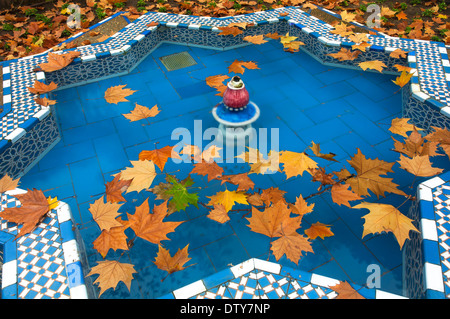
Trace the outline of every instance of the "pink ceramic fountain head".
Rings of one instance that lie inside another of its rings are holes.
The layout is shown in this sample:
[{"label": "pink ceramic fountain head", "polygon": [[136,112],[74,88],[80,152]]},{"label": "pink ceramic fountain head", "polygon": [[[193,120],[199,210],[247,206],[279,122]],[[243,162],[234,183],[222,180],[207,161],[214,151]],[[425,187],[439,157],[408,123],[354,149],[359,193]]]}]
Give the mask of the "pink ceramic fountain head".
[{"label": "pink ceramic fountain head", "polygon": [[234,76],[228,83],[225,91],[223,95],[223,102],[228,109],[236,111],[241,110],[245,108],[249,102],[249,94],[242,80],[239,76]]}]

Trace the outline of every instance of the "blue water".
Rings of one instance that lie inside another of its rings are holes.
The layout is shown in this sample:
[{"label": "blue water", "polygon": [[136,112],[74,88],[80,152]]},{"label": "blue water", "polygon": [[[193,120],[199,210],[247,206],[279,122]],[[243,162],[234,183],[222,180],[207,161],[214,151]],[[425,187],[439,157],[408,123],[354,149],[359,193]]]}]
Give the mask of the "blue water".
[{"label": "blue water", "polygon": [[[367,158],[377,158],[392,162],[399,158],[393,150],[393,141],[387,130],[392,119],[401,116],[401,96],[397,93],[398,87],[392,83],[394,76],[326,66],[319,63],[304,52],[293,54],[283,52],[278,42],[271,41],[262,45],[253,45],[228,51],[218,51],[168,44],[162,45],[150,55],[130,74],[56,92],[57,100],[56,110],[63,138],[21,181],[21,188],[38,188],[69,203],[85,243],[91,268],[102,258],[93,248],[92,242],[101,234],[88,209],[91,203],[104,194],[105,183],[113,179],[112,175],[131,165],[142,151],[179,143],[171,137],[173,129],[182,127],[192,132],[218,126],[211,113],[212,107],[221,101],[216,91],[205,84],[205,77],[228,73],[227,67],[236,59],[257,62],[259,69],[245,71],[242,77],[253,101],[258,105],[262,114],[253,127],[268,129],[268,141],[273,128],[279,129],[279,149],[301,152],[307,149],[311,142],[319,143],[323,153],[334,152],[339,163],[318,161],[329,172],[352,167],[347,163],[358,147]],[[123,283],[103,293],[102,298],[156,298],[178,288],[253,257],[276,261],[269,252],[270,242],[268,237],[250,231],[242,212],[230,213],[230,222],[220,224],[206,217],[208,210],[200,204],[198,208],[191,205],[185,210],[170,215],[167,220],[184,221],[163,245],[172,254],[189,243],[190,268],[168,275],[153,264],[158,246],[139,238],[128,252],[110,250],[106,258],[133,264],[136,271],[130,293]],[[370,235],[362,238],[363,217],[367,212],[333,204],[329,192],[308,201],[315,204],[314,211],[303,218],[302,231],[318,221],[331,226],[334,236],[312,241],[315,254],[307,253],[297,265],[283,257],[278,262],[288,266],[364,285],[368,277],[367,266],[375,264],[381,269],[381,289],[402,295],[402,257],[398,244],[392,234]],[[320,183],[310,181],[308,176],[287,179],[283,173],[268,175],[251,174],[251,178],[259,188],[278,187],[287,192],[285,198],[291,203],[301,194],[305,197],[316,192]],[[199,63],[188,68],[167,72],[158,57],[187,50]],[[134,109],[135,103],[149,107],[157,104],[162,113],[151,119],[131,122],[121,115]],[[195,184],[200,189],[200,201],[207,203],[211,195],[225,188],[218,180],[208,182],[206,177],[192,174]],[[109,105],[104,98],[105,89],[118,84],[127,84],[127,88],[137,91],[124,102]],[[120,209],[124,217],[148,198],[153,205],[156,195],[146,191],[125,194],[126,202]],[[413,176],[400,170],[395,163],[393,179],[405,192],[412,193]],[[192,169],[193,163],[177,164],[169,160],[164,170],[184,179]],[[226,174],[246,172],[250,166],[242,163],[220,163]],[[378,202],[400,205],[403,201],[402,197],[389,194]],[[166,179],[160,173],[151,185],[156,185]],[[401,209],[404,213],[409,205],[402,205]],[[132,230],[128,229],[127,234],[133,238]],[[242,204],[232,208],[245,208]],[[375,197],[366,200],[377,202]],[[415,185],[423,180],[415,179]]]}]

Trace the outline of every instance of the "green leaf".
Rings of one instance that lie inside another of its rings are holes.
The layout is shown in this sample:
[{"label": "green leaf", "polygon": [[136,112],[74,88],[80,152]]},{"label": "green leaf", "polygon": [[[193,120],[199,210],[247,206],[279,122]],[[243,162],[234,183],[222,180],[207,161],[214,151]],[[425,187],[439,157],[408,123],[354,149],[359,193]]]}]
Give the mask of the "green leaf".
[{"label": "green leaf", "polygon": [[183,210],[190,205],[193,205],[198,208],[198,200],[199,198],[197,193],[190,193],[188,188],[194,184],[194,182],[190,176],[180,182],[175,177],[171,175],[167,175],[166,179],[167,183],[161,183],[150,190],[157,195],[157,199],[169,199],[169,214],[178,211]]}]

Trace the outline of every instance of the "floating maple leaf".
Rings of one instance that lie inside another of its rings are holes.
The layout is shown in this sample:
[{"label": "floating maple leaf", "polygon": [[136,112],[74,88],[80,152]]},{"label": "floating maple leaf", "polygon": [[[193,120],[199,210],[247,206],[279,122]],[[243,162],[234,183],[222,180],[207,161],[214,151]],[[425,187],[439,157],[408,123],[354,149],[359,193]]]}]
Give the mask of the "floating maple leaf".
[{"label": "floating maple leaf", "polygon": [[313,224],[309,228],[305,230],[305,234],[311,239],[315,239],[319,237],[323,239],[326,237],[334,236],[334,234],[330,229],[330,225],[326,225],[319,222],[317,222]]},{"label": "floating maple leaf", "polygon": [[409,135],[405,133],[416,130],[423,130],[415,127],[415,125],[408,123],[411,119],[409,118],[395,118],[393,119],[392,119],[390,128],[388,130],[393,133],[396,134],[406,137]]},{"label": "floating maple leaf", "polygon": [[157,199],[170,200],[168,214],[178,211],[183,210],[190,205],[197,207],[199,198],[197,193],[190,193],[189,189],[194,183],[191,177],[189,176],[185,179],[179,182],[174,176],[167,174],[166,179],[167,183],[162,183],[150,189],[151,192],[157,195]]},{"label": "floating maple leaf", "polygon": [[124,170],[121,171],[120,180],[131,180],[130,184],[126,191],[128,193],[134,191],[140,192],[141,190],[146,189],[150,187],[153,181],[156,176],[155,166],[153,162],[148,160],[144,160],[142,161],[130,161],[133,167],[128,167]]},{"label": "floating maple leaf", "polygon": [[194,167],[190,174],[196,174],[206,176],[208,177],[208,182],[209,182],[214,179],[217,179],[221,177],[224,171],[216,162],[201,162],[194,164]]},{"label": "floating maple leaf", "polygon": [[286,255],[286,258],[292,261],[298,265],[298,262],[303,255],[304,252],[314,252],[311,245],[307,238],[295,232],[294,232],[289,235],[284,235],[279,238],[271,243],[271,249],[277,261],[284,255]]},{"label": "floating maple leaf", "polygon": [[107,89],[105,93],[104,97],[108,103],[118,104],[120,102],[125,102],[129,101],[125,98],[130,95],[137,91],[129,89],[124,89],[125,86],[126,88],[126,83],[125,85],[121,85],[113,86]]},{"label": "floating maple leaf", "polygon": [[207,216],[207,217],[220,223],[224,223],[230,220],[228,213],[225,209],[225,207],[221,204],[217,205],[214,205],[214,207],[209,213]]},{"label": "floating maple leaf", "polygon": [[48,201],[41,190],[35,190],[37,189],[30,190],[28,189],[26,193],[22,194],[14,195],[20,202],[22,206],[6,208],[0,213],[0,217],[10,222],[22,225],[18,233],[15,237],[16,239],[33,231],[40,223],[43,220],[50,209]]},{"label": "floating maple leaf", "polygon": [[106,197],[107,201],[113,203],[125,201],[125,200],[122,195],[122,193],[126,191],[131,182],[131,180],[120,180],[120,173],[114,177],[113,181],[107,182],[105,185],[105,189]]},{"label": "floating maple leaf", "polygon": [[441,128],[433,126],[432,125],[432,129],[435,131],[433,132],[432,132],[426,136],[426,139],[431,142],[435,142],[439,143],[439,145],[444,151],[450,159],[450,130]]},{"label": "floating maple leaf", "polygon": [[337,183],[332,186],[331,190],[331,194],[333,202],[339,205],[344,205],[348,207],[351,207],[349,203],[349,201],[359,200],[363,198],[356,194],[352,191],[348,189],[350,185],[346,185]]},{"label": "floating maple leaf", "polygon": [[374,159],[376,160],[368,159],[361,153],[359,147],[357,153],[349,160],[347,160],[357,173],[357,176],[347,179],[346,183],[350,185],[353,191],[360,196],[369,196],[368,190],[371,190],[377,197],[384,196],[385,192],[395,193],[396,194],[405,196],[406,194],[402,191],[398,189],[398,185],[392,182],[392,178],[380,177],[392,171],[392,167],[394,163],[389,163],[382,160]]},{"label": "floating maple leaf", "polygon": [[301,153],[289,151],[280,151],[279,161],[284,164],[283,171],[286,175],[287,179],[298,175],[302,176],[304,171],[309,171],[309,169],[318,168],[317,163],[304,153]]},{"label": "floating maple leaf", "polygon": [[410,231],[418,231],[412,223],[413,220],[402,214],[398,209],[393,206],[388,204],[372,203],[364,202],[353,207],[358,209],[365,208],[371,212],[364,216],[365,222],[363,226],[364,228],[362,237],[364,238],[367,234],[373,234],[385,232],[392,232],[396,238],[402,250],[404,242],[409,238]]},{"label": "floating maple leaf", "polygon": [[222,176],[221,179],[222,180],[221,184],[228,182],[234,185],[238,185],[237,191],[246,191],[253,188],[255,184],[254,183],[250,178],[247,173],[240,173],[242,174],[226,175]]},{"label": "floating maple leaf", "polygon": [[321,151],[320,146],[320,144],[313,143],[315,142],[312,142],[312,144],[309,148],[313,151],[314,155],[320,158],[328,160],[337,162],[338,161],[333,158],[337,155],[336,154],[332,153],[323,154]]},{"label": "floating maple leaf", "polygon": [[401,168],[411,173],[416,176],[424,177],[428,177],[437,175],[442,173],[443,169],[432,167],[429,156],[415,156],[411,159],[408,158],[400,154],[400,159],[398,162]]},{"label": "floating maple leaf", "polygon": [[47,107],[50,105],[52,105],[56,104],[56,100],[49,100],[49,99],[45,97],[43,98],[37,98],[34,100],[37,104]]},{"label": "floating maple leaf", "polygon": [[348,282],[344,281],[345,282],[340,282],[340,283],[333,286],[328,287],[335,291],[339,295],[335,298],[338,299],[366,299],[358,293]]},{"label": "floating maple leaf", "polygon": [[405,71],[404,70],[398,78],[397,76],[395,80],[392,80],[393,83],[401,87],[405,86],[410,80],[413,75],[412,73],[409,73]]},{"label": "floating maple leaf", "polygon": [[285,202],[284,194],[286,194],[286,191],[280,190],[279,188],[275,187],[271,187],[266,189],[262,190],[261,195],[261,199],[264,203],[267,207],[268,206],[272,203],[273,204],[278,203],[276,202],[281,201]]},{"label": "floating maple leaf", "polygon": [[155,105],[150,109],[147,107],[139,105],[135,102],[135,107],[131,112],[126,114],[122,114],[125,118],[129,119],[132,122],[152,117],[154,117],[161,112],[159,110],[157,105]]},{"label": "floating maple leaf", "polygon": [[168,240],[167,234],[175,231],[175,229],[184,222],[174,222],[164,221],[164,218],[168,215],[167,202],[165,200],[162,204],[154,206],[152,215],[149,211],[149,207],[148,200],[145,200],[141,205],[136,207],[135,213],[131,215],[127,213],[128,219],[130,222],[130,226],[137,236],[150,242],[158,245],[163,240]]},{"label": "floating maple leaf", "polygon": [[314,203],[310,205],[304,200],[301,194],[300,195],[300,196],[296,198],[296,200],[295,204],[290,204],[290,209],[293,211],[291,212],[302,216],[313,211],[315,205]]},{"label": "floating maple leaf", "polygon": [[0,180],[0,193],[3,193],[7,191],[16,189],[20,181],[20,178],[15,179],[11,178],[8,174],[5,174]]},{"label": "floating maple leaf", "polygon": [[110,249],[116,250],[119,249],[124,250],[128,250],[127,237],[125,234],[127,227],[123,226],[113,227],[108,230],[103,230],[99,236],[94,240],[93,244],[93,248],[99,252],[104,259]]},{"label": "floating maple leaf", "polygon": [[144,160],[149,160],[153,162],[161,171],[163,171],[166,163],[167,163],[168,159],[171,158],[181,159],[181,158],[177,152],[173,150],[174,148],[175,147],[171,146],[168,145],[160,149],[148,150],[144,150],[140,152],[139,156],[139,160],[143,161]]},{"label": "floating maple leaf", "polygon": [[171,256],[169,250],[164,249],[160,244],[159,249],[156,258],[154,262],[157,267],[162,270],[166,271],[170,274],[185,269],[184,264],[188,262],[191,258],[188,255],[188,248],[189,244],[182,249],[178,249],[174,256]]},{"label": "floating maple leaf", "polygon": [[259,68],[255,62],[251,61],[245,62],[247,61],[240,61],[236,59],[228,68],[229,72],[239,73],[242,74],[245,72],[245,68],[250,69],[259,69]]},{"label": "floating maple leaf", "polygon": [[232,191],[224,190],[226,191],[217,192],[215,195],[211,196],[207,196],[210,200],[208,204],[209,206],[222,204],[227,212],[230,211],[235,203],[243,204],[247,205],[248,204],[245,193],[236,191]]},{"label": "floating maple leaf", "polygon": [[104,202],[104,196],[98,199],[92,204],[90,204],[89,210],[93,216],[93,220],[97,223],[101,230],[108,230],[112,227],[122,226],[120,222],[115,219],[119,215],[118,210],[122,205],[116,203]]},{"label": "floating maple leaf", "polygon": [[131,286],[131,282],[133,278],[133,274],[137,272],[134,269],[134,265],[125,263],[121,263],[117,261],[113,260],[108,260],[104,261],[98,261],[98,264],[92,268],[90,272],[87,276],[98,274],[100,276],[93,283],[99,285],[100,289],[99,297],[109,288],[115,288],[120,281],[124,282],[129,291]]}]

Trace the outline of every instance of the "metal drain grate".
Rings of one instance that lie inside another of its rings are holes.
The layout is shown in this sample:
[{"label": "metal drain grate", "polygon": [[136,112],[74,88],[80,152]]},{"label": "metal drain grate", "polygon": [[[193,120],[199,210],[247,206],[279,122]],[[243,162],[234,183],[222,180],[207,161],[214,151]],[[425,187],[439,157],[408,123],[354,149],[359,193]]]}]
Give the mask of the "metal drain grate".
[{"label": "metal drain grate", "polygon": [[191,66],[197,64],[197,63],[191,55],[186,51],[178,53],[177,53],[165,56],[159,58],[168,71],[171,71]]}]

